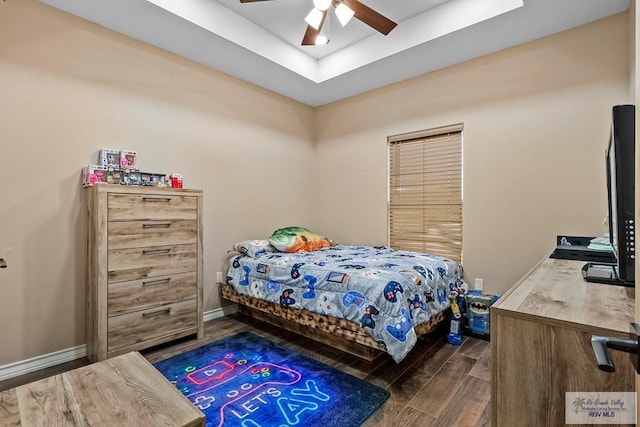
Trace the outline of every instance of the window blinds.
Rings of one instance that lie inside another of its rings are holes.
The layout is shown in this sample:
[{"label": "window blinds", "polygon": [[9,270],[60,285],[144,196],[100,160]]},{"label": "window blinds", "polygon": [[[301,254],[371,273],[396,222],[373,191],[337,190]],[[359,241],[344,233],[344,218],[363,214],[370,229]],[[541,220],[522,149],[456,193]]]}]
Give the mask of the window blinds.
[{"label": "window blinds", "polygon": [[389,149],[390,171],[388,212],[389,230],[389,246],[397,249],[436,254],[460,262],[462,257],[462,124],[426,131],[389,137]]}]

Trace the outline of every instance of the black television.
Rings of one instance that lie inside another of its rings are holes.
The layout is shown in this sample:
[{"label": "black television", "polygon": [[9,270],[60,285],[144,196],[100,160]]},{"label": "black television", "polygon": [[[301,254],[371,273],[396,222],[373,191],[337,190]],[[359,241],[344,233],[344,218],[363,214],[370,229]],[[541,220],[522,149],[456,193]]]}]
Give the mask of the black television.
[{"label": "black television", "polygon": [[616,260],[615,273],[618,284],[633,286],[635,282],[635,105],[615,105],[612,110],[612,121],[609,145],[606,153],[609,231],[610,241]]}]

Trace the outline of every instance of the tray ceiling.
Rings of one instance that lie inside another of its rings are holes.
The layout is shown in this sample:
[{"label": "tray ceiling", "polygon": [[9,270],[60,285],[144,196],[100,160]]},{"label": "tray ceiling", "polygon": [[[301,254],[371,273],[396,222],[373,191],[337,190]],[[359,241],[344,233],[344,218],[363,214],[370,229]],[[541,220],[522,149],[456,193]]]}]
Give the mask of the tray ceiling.
[{"label": "tray ceiling", "polygon": [[630,0],[360,0],[365,4],[399,24],[386,37],[354,18],[343,28],[329,12],[328,33],[331,43],[321,46],[300,46],[306,26],[304,18],[313,6],[313,0],[279,0],[244,3],[232,0],[40,0],[45,3],[103,26],[312,106],[318,106],[565,30],[627,10]]}]

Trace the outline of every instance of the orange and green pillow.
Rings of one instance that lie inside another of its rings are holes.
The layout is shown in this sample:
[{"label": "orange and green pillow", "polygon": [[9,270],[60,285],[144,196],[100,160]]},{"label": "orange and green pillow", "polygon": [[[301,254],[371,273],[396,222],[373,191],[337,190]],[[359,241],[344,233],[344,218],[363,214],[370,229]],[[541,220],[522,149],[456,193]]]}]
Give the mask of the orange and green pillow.
[{"label": "orange and green pillow", "polygon": [[276,230],[269,239],[269,243],[274,247],[280,251],[289,253],[305,251],[310,252],[334,245],[333,241],[323,236],[321,236],[303,227],[287,227]]}]

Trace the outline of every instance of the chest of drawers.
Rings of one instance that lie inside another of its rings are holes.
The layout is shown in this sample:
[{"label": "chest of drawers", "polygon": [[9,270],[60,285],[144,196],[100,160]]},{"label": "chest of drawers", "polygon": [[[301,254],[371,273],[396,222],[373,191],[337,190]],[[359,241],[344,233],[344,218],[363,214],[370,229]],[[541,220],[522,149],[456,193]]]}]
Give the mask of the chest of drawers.
[{"label": "chest of drawers", "polygon": [[160,344],[175,339],[194,334],[201,339],[203,335],[202,290],[202,215],[203,195],[201,190],[131,187],[112,185],[99,185],[86,188],[88,215],[88,252],[86,324],[87,356],[91,361],[97,361]]},{"label": "chest of drawers", "polygon": [[493,427],[536,427],[565,425],[567,415],[574,416],[579,412],[566,393],[585,393],[585,397],[604,392],[633,392],[635,387],[635,371],[629,354],[616,350],[609,350],[615,366],[615,372],[606,372],[599,369],[591,344],[591,336],[598,335],[629,339],[629,324],[634,321],[635,288],[587,282],[583,279],[581,270],[585,261],[546,258],[508,290],[491,308],[491,356],[492,374],[491,419]]}]

